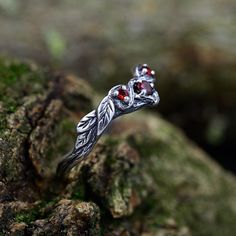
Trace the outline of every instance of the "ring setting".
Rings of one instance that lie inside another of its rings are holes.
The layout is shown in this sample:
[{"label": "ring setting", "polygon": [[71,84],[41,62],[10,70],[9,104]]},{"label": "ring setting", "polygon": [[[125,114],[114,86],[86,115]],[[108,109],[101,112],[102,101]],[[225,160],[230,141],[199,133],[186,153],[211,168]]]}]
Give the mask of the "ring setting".
[{"label": "ring setting", "polygon": [[63,160],[58,164],[57,173],[60,176],[64,176],[73,167],[86,157],[92,150],[98,140],[111,122],[113,120],[118,117],[135,111],[143,107],[150,106],[154,106],[158,104],[160,100],[158,92],[154,89],[155,77],[155,72],[146,64],[135,66],[133,76],[126,85],[118,85],[111,88],[106,97],[105,96],[96,109],[85,115],[77,125],[77,130],[78,136],[73,149],[70,153],[65,156]]}]

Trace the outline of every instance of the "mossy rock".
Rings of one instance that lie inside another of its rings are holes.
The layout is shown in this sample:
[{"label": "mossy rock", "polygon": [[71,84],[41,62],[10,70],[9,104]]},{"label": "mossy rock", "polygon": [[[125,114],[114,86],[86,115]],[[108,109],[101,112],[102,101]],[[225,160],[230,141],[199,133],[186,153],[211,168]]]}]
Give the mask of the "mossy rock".
[{"label": "mossy rock", "polygon": [[[64,76],[46,72],[32,64],[2,59],[0,64],[1,78],[0,85],[3,89],[1,105],[0,160],[0,235],[181,235],[185,236],[194,235],[198,236],[213,235],[232,235],[236,230],[235,222],[236,216],[236,189],[235,178],[223,170],[215,163],[201,150],[184,136],[182,132],[158,116],[145,112],[140,112],[117,119],[96,146],[92,154],[76,167],[72,169],[67,179],[63,181],[55,177],[55,171],[57,163],[62,156],[73,147],[73,143],[76,135],[74,126],[83,115],[91,109],[93,97],[88,97],[92,90],[84,81],[70,76]],[[14,109],[10,109],[8,100],[13,93]]]}]

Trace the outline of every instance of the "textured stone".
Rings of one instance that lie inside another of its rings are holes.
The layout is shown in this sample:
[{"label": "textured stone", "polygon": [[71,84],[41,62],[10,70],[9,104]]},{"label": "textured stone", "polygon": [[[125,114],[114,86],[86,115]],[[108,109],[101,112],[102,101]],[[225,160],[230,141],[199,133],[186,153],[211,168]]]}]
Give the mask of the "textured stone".
[{"label": "textured stone", "polygon": [[[109,136],[104,134],[102,138],[88,157],[72,170],[68,178],[64,180],[56,178],[55,173],[56,165],[60,158],[73,146],[75,138],[75,123],[88,111],[92,109],[92,98],[86,96],[92,92],[86,83],[72,76],[48,76],[36,67],[16,62],[8,61],[0,64],[1,71],[5,71],[5,77],[0,82],[1,91],[6,95],[1,94],[0,135],[0,235],[137,235],[164,235],[183,236],[198,235],[231,236],[236,230],[235,226],[236,208],[236,190],[235,178],[223,170],[195,145],[188,140],[180,131],[157,115],[139,112],[125,116],[114,121],[109,131]],[[12,90],[16,100],[11,100]],[[11,76],[7,76],[8,69]]]},{"label": "textured stone", "polygon": [[93,203],[74,201],[64,199],[59,202],[58,203],[48,219],[38,220],[31,224],[31,225],[28,229],[28,233],[34,235],[94,235],[100,235],[99,219],[100,221],[100,212],[98,206]]}]

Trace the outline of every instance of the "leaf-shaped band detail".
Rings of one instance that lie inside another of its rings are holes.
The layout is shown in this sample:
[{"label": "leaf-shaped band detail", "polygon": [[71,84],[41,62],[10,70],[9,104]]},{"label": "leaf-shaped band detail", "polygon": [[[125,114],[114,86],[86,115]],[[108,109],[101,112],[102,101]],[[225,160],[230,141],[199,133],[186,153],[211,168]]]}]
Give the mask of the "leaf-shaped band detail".
[{"label": "leaf-shaped band detail", "polygon": [[93,111],[89,113],[81,119],[81,121],[79,122],[77,126],[77,130],[78,134],[83,133],[88,130],[94,125],[95,125],[96,121],[97,121],[96,116],[96,112],[94,109]]},{"label": "leaf-shaped band detail", "polygon": [[106,96],[99,105],[97,110],[98,124],[97,134],[99,137],[106,128],[113,118],[113,117],[115,113],[115,108],[114,104],[112,100],[109,96]]},{"label": "leaf-shaped band detail", "polygon": [[76,150],[81,149],[90,142],[95,141],[97,137],[97,120],[96,111],[94,110],[82,118],[77,127],[78,136],[75,144],[75,148]]}]

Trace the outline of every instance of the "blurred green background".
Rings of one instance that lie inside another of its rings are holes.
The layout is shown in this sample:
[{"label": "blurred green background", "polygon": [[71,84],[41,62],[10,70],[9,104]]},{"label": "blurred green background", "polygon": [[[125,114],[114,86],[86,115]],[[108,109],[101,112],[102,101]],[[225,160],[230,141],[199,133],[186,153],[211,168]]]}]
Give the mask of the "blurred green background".
[{"label": "blurred green background", "polygon": [[156,86],[161,96],[161,104],[152,111],[161,113],[164,117],[182,128],[189,137],[196,142],[224,167],[236,173],[235,152],[234,148],[236,137],[236,2],[232,0],[180,0],[176,1],[156,0],[104,0],[96,1],[74,0],[0,0],[0,53],[14,57],[31,59],[44,66],[68,73],[72,72],[85,79],[101,93],[106,93],[111,86],[121,83],[126,83],[131,76],[131,68],[138,63],[147,63],[157,72],[157,82]]}]

